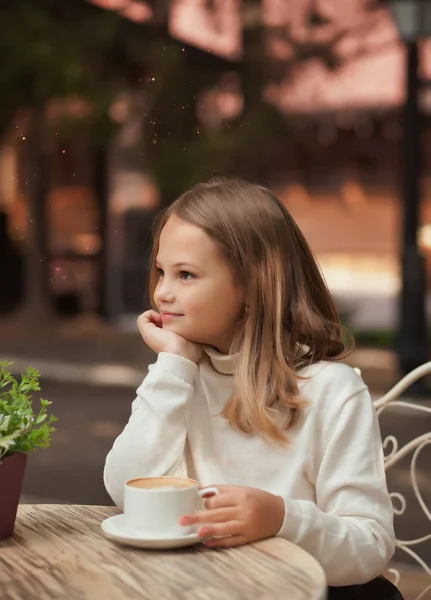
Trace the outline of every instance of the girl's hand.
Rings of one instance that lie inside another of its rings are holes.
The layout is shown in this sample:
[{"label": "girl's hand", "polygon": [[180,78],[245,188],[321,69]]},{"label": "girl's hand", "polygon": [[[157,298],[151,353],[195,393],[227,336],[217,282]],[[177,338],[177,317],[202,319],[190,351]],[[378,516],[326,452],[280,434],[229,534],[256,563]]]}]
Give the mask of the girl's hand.
[{"label": "girl's hand", "polygon": [[165,352],[177,354],[194,362],[198,363],[203,353],[201,346],[190,342],[171,331],[164,330],[161,316],[155,310],[148,310],[138,317],[137,321],[139,330],[144,340],[151,349],[156,353]]},{"label": "girl's hand", "polygon": [[282,526],[285,512],[285,506],[282,498],[258,489],[246,487],[217,485],[221,493],[207,499],[205,505],[207,510],[191,515],[183,516],[180,521],[182,526],[199,525],[198,534],[202,537],[218,538],[209,540],[205,543],[210,547],[228,547],[237,546],[256,541],[276,535]]}]

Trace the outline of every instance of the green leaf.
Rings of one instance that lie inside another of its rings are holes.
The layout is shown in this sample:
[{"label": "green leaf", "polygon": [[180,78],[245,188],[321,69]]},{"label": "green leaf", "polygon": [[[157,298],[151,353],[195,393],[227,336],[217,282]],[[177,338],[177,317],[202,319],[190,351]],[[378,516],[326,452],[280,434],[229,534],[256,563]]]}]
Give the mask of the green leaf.
[{"label": "green leaf", "polygon": [[46,420],[47,416],[46,414],[43,414],[37,417],[36,418],[34,422],[36,425],[41,423]]},{"label": "green leaf", "polygon": [[29,366],[25,373],[21,374],[20,380],[16,379],[8,369],[12,363],[3,360],[0,364],[0,386],[2,390],[0,394],[0,459],[4,456],[13,452],[29,452],[36,448],[47,448],[51,440],[51,436],[55,429],[51,425],[57,420],[55,416],[47,413],[47,407],[51,405],[51,401],[39,398],[40,406],[39,412],[35,412],[33,408],[33,393],[40,390],[39,379],[40,375],[38,370],[33,367]]}]

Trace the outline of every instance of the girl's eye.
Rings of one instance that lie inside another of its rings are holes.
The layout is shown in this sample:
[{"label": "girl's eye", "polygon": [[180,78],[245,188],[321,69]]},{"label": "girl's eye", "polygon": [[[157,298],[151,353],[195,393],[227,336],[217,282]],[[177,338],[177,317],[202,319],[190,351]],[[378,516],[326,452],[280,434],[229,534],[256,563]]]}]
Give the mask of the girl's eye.
[{"label": "girl's eye", "polygon": [[180,274],[180,278],[185,280],[189,280],[194,278],[194,276],[190,273],[186,271],[181,271]]}]

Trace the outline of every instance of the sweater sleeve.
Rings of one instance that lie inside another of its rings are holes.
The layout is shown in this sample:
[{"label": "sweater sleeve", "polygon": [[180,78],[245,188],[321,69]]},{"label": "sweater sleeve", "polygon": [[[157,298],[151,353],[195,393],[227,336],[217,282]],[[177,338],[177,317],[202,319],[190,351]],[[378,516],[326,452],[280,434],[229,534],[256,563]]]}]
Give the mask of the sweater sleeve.
[{"label": "sweater sleeve", "polygon": [[386,483],[381,438],[377,417],[367,388],[345,400],[327,433],[321,438],[319,446],[321,454],[317,461],[315,487],[316,501],[285,499],[285,518],[279,535],[294,542],[315,557],[325,570],[329,586],[338,586],[365,583],[383,572],[394,552],[393,510]]},{"label": "sweater sleeve", "polygon": [[186,430],[185,417],[188,404],[194,390],[194,381],[198,368],[195,363],[177,355],[168,353],[160,353],[155,364],[150,365],[148,374],[137,391],[137,396],[132,405],[131,415],[125,428],[115,441],[106,459],[104,471],[104,481],[106,489],[116,505],[122,508],[124,482],[135,477],[158,476],[168,475],[173,472],[183,457],[186,438]]}]

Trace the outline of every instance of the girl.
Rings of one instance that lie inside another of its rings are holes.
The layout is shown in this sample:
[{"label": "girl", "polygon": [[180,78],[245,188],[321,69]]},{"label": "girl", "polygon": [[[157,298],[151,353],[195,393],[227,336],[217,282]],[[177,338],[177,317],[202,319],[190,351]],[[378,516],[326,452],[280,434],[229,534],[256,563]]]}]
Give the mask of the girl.
[{"label": "girl", "polygon": [[159,355],[137,392],[129,421],[107,457],[104,474],[105,485],[114,502],[122,507],[124,482],[132,477],[169,475],[193,477],[203,486],[216,485],[222,493],[206,500],[206,512],[182,516],[182,525],[197,525],[210,547],[236,546],[275,535],[291,540],[314,556],[324,568],[329,585],[342,586],[367,582],[383,571],[394,551],[393,513],[385,479],[380,431],[368,389],[354,370],[339,361],[346,353],[336,309],[307,243],[287,210],[267,188],[236,180],[217,180],[198,185],[183,195],[163,213],[154,241],[150,290],[155,310],[146,311],[138,320],[143,339]]}]

